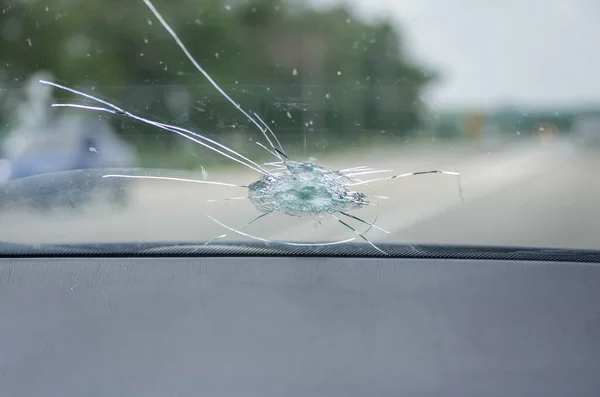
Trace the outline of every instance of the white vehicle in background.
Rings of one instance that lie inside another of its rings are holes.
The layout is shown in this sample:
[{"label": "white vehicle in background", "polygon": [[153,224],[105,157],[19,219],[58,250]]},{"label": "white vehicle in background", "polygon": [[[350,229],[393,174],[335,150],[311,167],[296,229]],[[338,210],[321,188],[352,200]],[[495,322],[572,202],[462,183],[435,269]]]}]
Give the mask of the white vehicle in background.
[{"label": "white vehicle in background", "polygon": [[77,116],[72,115],[52,120],[42,127],[32,130],[16,130],[6,141],[2,151],[4,156],[10,163],[10,173],[8,179],[12,180],[41,174],[80,169],[105,168],[128,168],[136,165],[136,157],[134,151],[114,133],[108,124],[93,117]]},{"label": "white vehicle in background", "polygon": [[[129,145],[116,135],[108,123],[92,115],[72,112],[59,112],[60,116],[55,116],[51,108],[52,96],[49,87],[39,84],[38,79],[48,77],[39,74],[32,77],[27,87],[27,100],[19,104],[15,112],[16,118],[15,126],[7,135],[0,148],[0,182],[8,182],[39,175],[75,170],[118,168],[133,168],[137,162],[135,153]],[[32,203],[41,209],[47,209],[59,202],[77,207],[88,201],[96,187],[92,182],[83,185],[88,190],[71,194],[68,198],[45,195],[31,191]],[[128,182],[124,179],[110,186],[109,198],[115,204],[122,206],[126,204]]]},{"label": "white vehicle in background", "polygon": [[[2,153],[4,158],[0,163],[0,180],[9,183],[40,175],[60,173],[64,171],[135,167],[137,162],[135,152],[111,130],[110,126],[96,118],[75,116],[57,119],[38,131],[16,133],[5,142]],[[123,207],[127,205],[130,180],[122,179],[99,185],[91,179],[85,183],[77,183],[79,191],[73,192],[58,191],[51,193],[32,185],[29,201],[32,207],[43,210],[64,206],[78,208],[87,203],[98,194],[107,197],[112,205]]]},{"label": "white vehicle in background", "polygon": [[571,131],[572,135],[576,142],[585,147],[592,148],[600,146],[600,113],[595,114],[579,116],[574,120]]}]

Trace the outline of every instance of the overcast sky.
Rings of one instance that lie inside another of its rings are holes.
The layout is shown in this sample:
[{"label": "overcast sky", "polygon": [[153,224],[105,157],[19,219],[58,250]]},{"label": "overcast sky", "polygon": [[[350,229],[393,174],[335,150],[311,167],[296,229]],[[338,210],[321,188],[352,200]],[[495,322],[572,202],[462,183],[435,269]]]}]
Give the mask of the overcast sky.
[{"label": "overcast sky", "polygon": [[[347,0],[362,16],[389,15],[397,20],[412,55],[420,61],[437,68],[443,73],[444,80],[432,88],[428,96],[433,105],[454,106],[492,106],[504,104],[543,106],[579,104],[589,102],[600,103],[600,0]],[[339,0],[311,0],[319,4],[339,3]]]}]

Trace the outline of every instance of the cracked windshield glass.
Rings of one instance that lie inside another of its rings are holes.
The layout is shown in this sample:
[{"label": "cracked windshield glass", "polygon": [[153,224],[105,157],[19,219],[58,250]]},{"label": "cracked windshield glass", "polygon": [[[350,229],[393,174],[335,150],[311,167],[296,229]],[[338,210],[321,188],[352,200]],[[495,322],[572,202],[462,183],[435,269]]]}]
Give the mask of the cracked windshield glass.
[{"label": "cracked windshield glass", "polygon": [[172,242],[200,244],[254,242],[295,247],[360,243],[378,250],[378,244],[431,244],[589,248],[600,248],[600,183],[596,174],[600,163],[600,76],[595,38],[600,37],[600,3],[593,0],[543,0],[488,2],[449,0],[289,0],[143,0],[117,1],[3,0],[0,17],[1,63],[0,74],[0,241],[33,244]]}]

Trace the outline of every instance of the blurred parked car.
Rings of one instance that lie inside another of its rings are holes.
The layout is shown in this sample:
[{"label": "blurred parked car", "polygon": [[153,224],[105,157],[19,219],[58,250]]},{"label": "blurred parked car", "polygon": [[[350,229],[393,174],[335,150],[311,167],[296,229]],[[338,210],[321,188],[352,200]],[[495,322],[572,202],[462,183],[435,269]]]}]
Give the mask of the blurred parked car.
[{"label": "blurred parked car", "polygon": [[[7,181],[11,181],[32,176],[71,170],[102,168],[127,168],[136,166],[136,158],[132,149],[114,133],[108,124],[94,117],[71,115],[54,119],[45,125],[33,130],[18,130],[12,133],[3,146],[4,167],[0,172],[0,177]],[[51,197],[47,195],[36,200],[32,197],[36,207],[46,210],[61,204],[76,208],[86,203],[95,195],[91,193],[99,193],[95,184],[91,182],[80,186],[86,186],[86,191],[71,192],[68,196],[58,193]],[[128,179],[119,179],[110,185],[108,197],[112,204],[119,206],[126,206],[127,198]]]},{"label": "blurred parked car", "polygon": [[[62,111],[57,114],[52,107],[52,88],[46,85],[39,84],[39,79],[52,80],[51,74],[41,71],[31,76],[23,91],[24,96],[8,113],[13,125],[0,147],[0,183],[14,181],[33,176],[75,170],[118,168],[127,168],[136,166],[136,155],[127,143],[118,137],[107,122],[87,112]],[[27,205],[43,210],[47,210],[60,206],[78,208],[91,200],[102,186],[112,203],[121,206],[126,206],[128,179],[117,179],[114,183],[98,184],[97,179],[79,183],[77,190],[63,190],[51,191],[40,186],[36,187],[35,183],[29,184]],[[0,190],[5,195],[0,198],[0,204],[5,204],[11,199],[7,195],[10,188]]]},{"label": "blurred parked car", "polygon": [[600,146],[600,114],[580,116],[575,119],[571,130],[573,138],[581,145],[588,148],[596,148]]}]

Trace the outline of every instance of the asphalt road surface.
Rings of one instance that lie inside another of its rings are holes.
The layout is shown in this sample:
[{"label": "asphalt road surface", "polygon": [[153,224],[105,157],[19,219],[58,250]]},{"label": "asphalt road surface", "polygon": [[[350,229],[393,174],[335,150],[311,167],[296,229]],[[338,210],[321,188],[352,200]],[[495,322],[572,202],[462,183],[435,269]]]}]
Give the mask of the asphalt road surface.
[{"label": "asphalt road surface", "polygon": [[[339,169],[364,165],[393,170],[398,173],[440,168],[460,172],[461,178],[444,175],[424,175],[374,183],[356,188],[368,194],[390,197],[371,201],[379,204],[352,213],[368,222],[377,219],[377,225],[387,230],[389,234],[373,229],[366,235],[372,242],[434,243],[593,248],[600,248],[600,182],[596,171],[600,168],[600,150],[578,146],[566,139],[547,142],[533,140],[487,150],[470,147],[451,147],[443,146],[406,150],[385,148],[367,149],[359,153],[342,153],[319,160],[324,165]],[[131,186],[130,204],[124,209],[105,204],[91,204],[82,211],[69,211],[59,208],[43,215],[27,210],[5,210],[0,213],[0,241],[46,243],[131,241],[166,241],[204,242],[226,234],[223,240],[248,240],[248,238],[230,231],[207,217],[209,215],[223,224],[257,237],[275,241],[321,242],[343,240],[358,236],[332,217],[317,221],[314,217],[294,218],[283,215],[269,215],[252,224],[246,224],[260,214],[247,199],[207,202],[211,200],[246,196],[246,189],[164,181],[136,181]],[[238,167],[224,170],[208,170],[208,180],[241,184],[256,180],[256,175]],[[367,227],[356,221],[348,220],[359,231]]]}]

